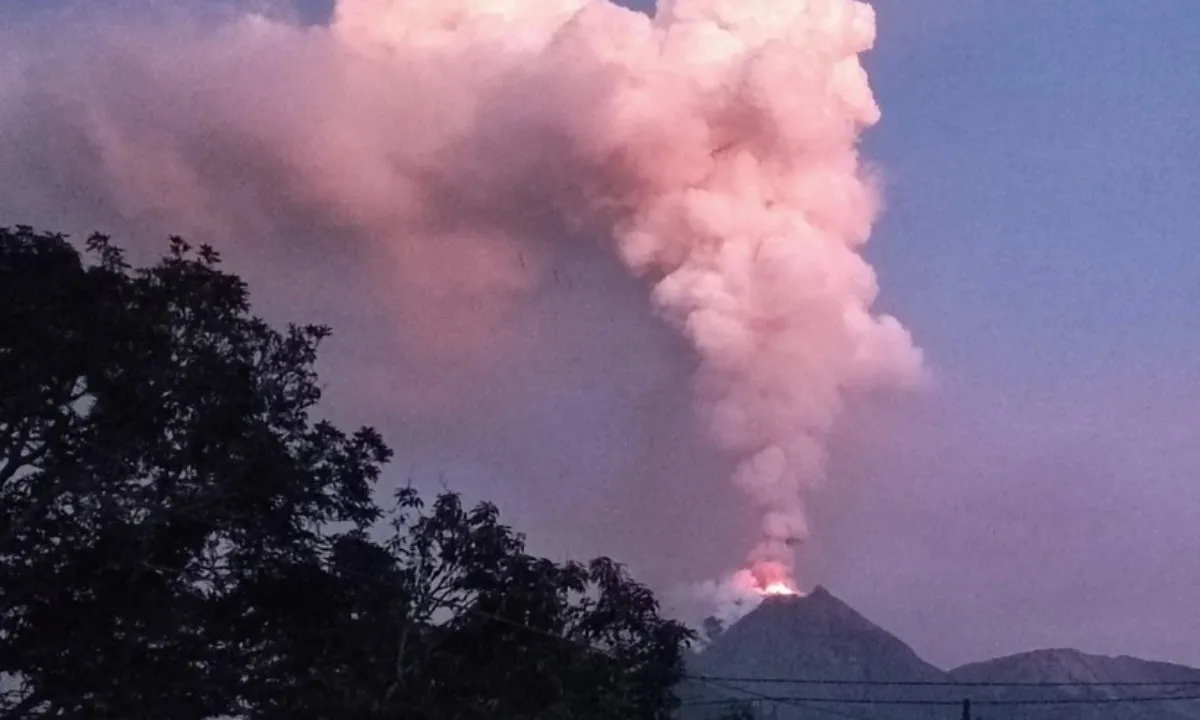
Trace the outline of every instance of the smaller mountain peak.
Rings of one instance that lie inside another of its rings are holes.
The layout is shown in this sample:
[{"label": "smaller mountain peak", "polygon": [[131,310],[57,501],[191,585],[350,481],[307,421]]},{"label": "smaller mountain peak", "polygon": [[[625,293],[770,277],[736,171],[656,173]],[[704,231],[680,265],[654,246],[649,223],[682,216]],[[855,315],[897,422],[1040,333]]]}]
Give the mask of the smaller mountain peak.
[{"label": "smaller mountain peak", "polygon": [[1073,659],[1087,656],[1082,651],[1072,648],[1047,648],[1045,649],[1039,649],[1017,654],[1017,657],[1056,659]]},{"label": "smaller mountain peak", "polygon": [[1031,651],[966,665],[951,671],[951,675],[960,681],[1019,682],[1080,682],[1091,683],[1172,680],[1185,679],[1189,681],[1200,680],[1200,670],[1177,665],[1148,661],[1126,656],[1115,657],[1091,654],[1069,648],[1052,648]]}]

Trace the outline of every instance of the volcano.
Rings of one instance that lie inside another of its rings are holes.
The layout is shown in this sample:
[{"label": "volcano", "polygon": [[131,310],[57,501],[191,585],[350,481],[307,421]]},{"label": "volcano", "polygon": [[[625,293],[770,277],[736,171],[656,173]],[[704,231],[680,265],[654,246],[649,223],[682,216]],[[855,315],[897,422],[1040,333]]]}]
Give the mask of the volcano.
[{"label": "volcano", "polygon": [[873,680],[938,681],[946,679],[942,671],[924,661],[902,641],[871,622],[819,585],[808,595],[767,596],[757,608],[718,636],[697,658],[695,670],[703,674],[749,675],[757,677],[777,677],[846,680]]},{"label": "volcano", "polygon": [[[883,716],[870,701],[893,699],[949,699],[942,685],[951,679],[946,673],[923,660],[904,642],[873,623],[819,585],[807,595],[769,596],[754,610],[713,638],[710,644],[694,656],[689,670],[694,678],[681,691],[685,706],[682,718],[700,720],[724,717],[739,699],[760,716],[786,720],[842,714],[858,717],[885,717],[889,720],[958,718],[958,710],[952,707],[893,706]],[[911,687],[892,688],[854,684],[881,681],[929,684]],[[729,678],[750,678],[751,682],[740,682]],[[772,703],[764,698],[789,698]]]},{"label": "volcano", "polygon": [[[820,585],[807,595],[767,596],[755,610],[711,638],[711,642],[689,659],[689,679],[680,687],[681,720],[715,720],[741,708],[751,717],[790,720],[836,717],[879,720],[957,720],[963,716],[962,700],[972,700],[972,718],[1016,720],[1178,720],[1200,718],[1200,701],[1148,702],[1145,697],[1200,697],[1200,669],[1127,657],[1111,658],[1067,650],[1042,650],[968,665],[947,672],[923,660],[900,639],[876,625]],[[1137,686],[1069,686],[1062,683],[1130,683],[1155,683]]]}]

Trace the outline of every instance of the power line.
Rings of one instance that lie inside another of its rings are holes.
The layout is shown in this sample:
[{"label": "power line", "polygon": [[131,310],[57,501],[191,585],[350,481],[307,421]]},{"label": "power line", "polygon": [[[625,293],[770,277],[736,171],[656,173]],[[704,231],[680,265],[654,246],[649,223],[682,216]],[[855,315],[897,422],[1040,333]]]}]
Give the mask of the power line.
[{"label": "power line", "polygon": [[[870,720],[862,716],[811,704],[816,703],[898,706],[962,706],[962,700],[926,700],[903,698],[877,699],[794,696],[775,696],[729,684],[779,682],[803,685],[845,685],[899,687],[909,686],[948,688],[963,687],[1106,687],[1187,687],[1200,686],[1197,681],[1169,682],[1139,681],[1117,682],[976,682],[816,680],[791,678],[787,679],[742,678],[709,676],[684,673],[682,677],[743,694],[760,701],[780,703],[853,720]],[[984,706],[1091,705],[1187,701],[1200,701],[1200,695],[1179,696],[1138,696],[1123,698],[1068,698],[973,700],[974,704]],[[580,646],[584,649],[604,652],[582,639],[568,637],[481,610],[468,604],[453,601],[443,598],[443,606],[452,608],[560,642]],[[729,698],[721,700],[682,701],[681,707],[734,704],[745,699]]]},{"label": "power line", "polygon": [[[1188,696],[1147,696],[1123,698],[1061,698],[1018,700],[999,700],[973,699],[972,703],[977,705],[998,706],[1075,705],[1097,705],[1131,703],[1136,704],[1156,702],[1179,702],[1200,700],[1200,695]],[[930,700],[900,698],[878,699],[798,696],[774,696],[762,694],[760,700],[789,704],[798,702],[805,703],[827,703],[861,705],[902,706],[961,706],[962,700]],[[686,707],[697,706],[715,706],[732,704],[741,701],[737,698],[686,701],[681,704]]]},{"label": "power line", "polygon": [[[986,688],[1108,688],[1131,687],[1156,688],[1183,688],[1200,687],[1200,681],[1067,681],[1045,682],[1019,681],[955,681],[871,680],[743,677],[733,676],[718,676],[683,673],[680,678],[702,682],[751,695],[760,700],[790,704],[823,703],[937,706],[959,706],[962,700],[926,700],[899,698],[878,700],[859,698],[806,697],[802,696],[773,696],[728,684],[781,684],[807,686],[821,685],[866,687]],[[469,603],[444,597],[439,601],[442,607],[459,611],[589,651],[607,654],[605,649],[594,645],[585,638],[570,637],[481,610]],[[1051,698],[1036,700],[980,700],[975,702],[992,706],[1137,703],[1150,702],[1200,700],[1200,695],[1170,697],[1154,696],[1123,698]],[[383,583],[383,578],[342,567],[341,572],[371,583]],[[816,711],[852,717],[826,708],[803,706]],[[698,701],[714,704],[728,704],[731,700],[718,701]],[[853,720],[865,720],[856,716]]]},{"label": "power line", "polygon": [[821,685],[871,687],[900,687],[979,688],[993,687],[1004,688],[1031,687],[1044,688],[1048,687],[1079,688],[1098,687],[1102,688],[1123,687],[1200,687],[1200,680],[1176,681],[1064,681],[1050,682],[1016,681],[1011,682],[997,681],[965,681],[949,680],[945,681],[883,680],[816,679],[690,675],[691,679],[701,681],[728,682],[757,684]]},{"label": "power line", "polygon": [[1038,705],[1099,705],[1108,704],[1189,701],[1200,700],[1200,695],[1191,695],[1187,696],[1148,696],[1121,698],[1053,698],[1034,700],[985,700],[972,701],[982,705],[1003,706]]},{"label": "power line", "polygon": [[[903,698],[876,699],[797,696],[775,696],[729,684],[737,682],[764,683],[781,681],[758,678],[725,678],[684,673],[682,677],[725,689],[742,693],[760,701],[780,703],[855,720],[869,720],[862,716],[817,706],[811,703],[899,706],[961,706],[962,700],[927,700]],[[859,681],[845,680],[831,681],[796,679],[782,680],[790,684],[813,685],[826,684],[893,687],[908,686],[951,688],[960,687],[1185,687],[1200,686],[1200,682],[1187,681],[1178,683],[1145,681],[1115,682],[1026,682],[1014,683],[992,682],[877,681]],[[1200,701],[1200,695],[1177,696],[1138,696],[1122,698],[1067,698],[972,700],[974,704],[984,706],[1091,705],[1104,705],[1108,704]],[[483,611],[466,604],[446,602],[447,606],[519,629],[562,642],[579,645],[593,651],[599,650],[585,641],[564,636]],[[681,707],[734,704],[745,699],[728,698],[719,700],[683,701]]]},{"label": "power line", "polygon": [[[876,680],[742,677],[702,675],[684,672],[681,677],[749,695],[759,700],[793,705],[857,720],[868,719],[825,708],[812,706],[805,703],[828,703],[861,705],[960,706],[963,700],[928,700],[905,698],[876,699],[796,696],[774,696],[728,684],[778,684],[808,686],[817,685],[871,687],[990,688],[1103,688],[1134,687],[1181,688],[1200,687],[1200,681],[1073,681],[1039,682]],[[595,645],[586,638],[567,636],[484,611],[468,602],[442,597],[437,603],[442,607],[473,615],[586,650],[607,655],[606,649]],[[974,700],[978,705],[999,706],[1060,705],[1085,705],[1187,701],[1200,700],[1200,695],[1181,696],[1138,696],[1123,698],[1067,698]],[[350,568],[339,568],[339,572],[373,584],[385,584],[385,578]],[[681,706],[724,705],[735,703],[738,699],[684,701]],[[146,564],[148,568],[171,571],[167,568],[154,568]]]},{"label": "power line", "polygon": [[[846,718],[850,720],[870,720],[863,716],[842,711],[809,704],[801,700],[793,699],[782,702],[785,704],[835,716]],[[744,688],[720,684],[713,681],[707,681],[712,685],[726,689],[741,692],[749,695],[753,698],[762,701],[779,702],[771,696]],[[690,707],[694,703],[681,702],[681,707]],[[735,702],[741,702],[741,700],[731,700],[724,704],[731,704]],[[696,702],[694,705],[707,704],[702,702]]]}]

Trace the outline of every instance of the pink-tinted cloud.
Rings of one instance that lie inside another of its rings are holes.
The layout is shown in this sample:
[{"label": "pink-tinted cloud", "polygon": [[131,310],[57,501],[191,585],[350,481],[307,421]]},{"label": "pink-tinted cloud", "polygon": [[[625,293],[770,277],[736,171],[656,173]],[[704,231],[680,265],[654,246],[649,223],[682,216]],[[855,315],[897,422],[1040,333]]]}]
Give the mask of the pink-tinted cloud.
[{"label": "pink-tinted cloud", "polygon": [[[3,211],[14,221],[100,225],[144,235],[181,233],[229,251],[279,314],[300,306],[370,324],[359,334],[350,392],[360,406],[445,428],[475,413],[502,413],[514,374],[536,389],[554,385],[528,371],[555,350],[553,305],[560,269],[582,253],[613,252],[627,271],[649,282],[651,307],[689,342],[699,366],[692,388],[709,437],[739,461],[732,478],[761,515],[759,540],[749,559],[760,572],[787,576],[796,544],[808,538],[806,494],[824,480],[828,443],[849,394],[880,385],[911,384],[923,379],[922,356],[895,318],[874,315],[876,276],[861,254],[879,205],[874,183],[857,156],[857,138],[880,115],[858,57],[874,41],[874,14],[853,0],[820,0],[805,4],[684,0],[663,4],[654,19],[602,1],[562,0],[531,2],[340,0],[329,27],[305,27],[255,14],[184,15],[181,11],[68,13],[10,24],[0,38],[13,59],[0,83],[0,163],[19,181]],[[617,339],[644,334],[636,322],[611,333]]]}]

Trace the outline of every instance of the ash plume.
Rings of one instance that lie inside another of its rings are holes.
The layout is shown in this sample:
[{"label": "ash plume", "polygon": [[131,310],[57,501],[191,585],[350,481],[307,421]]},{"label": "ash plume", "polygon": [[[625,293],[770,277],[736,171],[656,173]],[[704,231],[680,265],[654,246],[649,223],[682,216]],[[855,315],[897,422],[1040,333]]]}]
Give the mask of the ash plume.
[{"label": "ash plume", "polygon": [[[125,222],[200,236],[270,236],[293,223],[351,238],[343,252],[372,275],[372,302],[398,308],[389,318],[414,354],[383,371],[400,375],[416,367],[486,374],[497,356],[527,341],[528,330],[512,319],[566,247],[597,242],[613,248],[628,271],[646,280],[655,311],[692,343],[699,363],[693,383],[697,408],[714,443],[741,460],[731,480],[761,512],[761,529],[744,570],[715,585],[725,594],[794,581],[794,547],[808,536],[804,497],[825,477],[826,443],[849,393],[922,381],[922,355],[897,320],[871,312],[878,290],[874,272],[860,254],[881,204],[875,181],[858,156],[858,135],[881,117],[858,57],[874,43],[874,15],[868,4],[846,0],[663,0],[652,18],[601,0],[338,0],[329,26],[304,27],[260,14],[197,18],[161,11],[102,21],[90,14],[0,31],[8,55],[0,79],[0,165],[91,197]],[[388,400],[427,409],[467,403],[462,382],[408,384]],[[39,197],[13,190],[22,207],[38,207]]]}]

